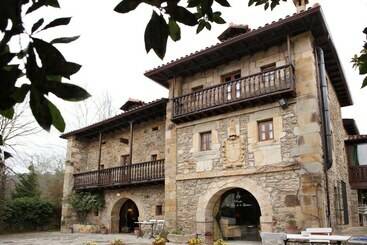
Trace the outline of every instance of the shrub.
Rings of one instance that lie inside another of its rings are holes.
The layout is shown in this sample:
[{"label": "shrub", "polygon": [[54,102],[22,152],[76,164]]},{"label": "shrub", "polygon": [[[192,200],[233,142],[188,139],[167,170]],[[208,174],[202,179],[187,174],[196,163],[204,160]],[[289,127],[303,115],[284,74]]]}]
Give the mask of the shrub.
[{"label": "shrub", "polygon": [[227,245],[227,243],[225,243],[223,239],[220,239],[216,241],[215,240],[214,245]]},{"label": "shrub", "polygon": [[158,235],[158,236],[155,237],[153,243],[152,241],[152,245],[164,245],[166,244],[166,240],[165,238]]},{"label": "shrub", "polygon": [[85,192],[81,192],[79,193],[75,193],[71,195],[70,199],[70,203],[72,207],[76,212],[81,223],[85,223],[88,213],[92,211],[97,211],[104,207],[105,202],[102,194],[96,193]]},{"label": "shrub", "polygon": [[25,230],[37,230],[41,228],[45,227],[49,224],[54,213],[54,208],[52,204],[48,202],[35,197],[22,197],[20,198],[16,198],[10,201],[8,201],[5,207],[4,218],[4,222],[8,225],[10,229]]},{"label": "shrub", "polygon": [[197,238],[193,238],[188,241],[188,244],[191,245],[199,245],[203,244],[203,241],[199,238],[195,237]]},{"label": "shrub", "polygon": [[122,240],[118,239],[112,241],[111,240],[110,245],[125,245],[125,244]]}]

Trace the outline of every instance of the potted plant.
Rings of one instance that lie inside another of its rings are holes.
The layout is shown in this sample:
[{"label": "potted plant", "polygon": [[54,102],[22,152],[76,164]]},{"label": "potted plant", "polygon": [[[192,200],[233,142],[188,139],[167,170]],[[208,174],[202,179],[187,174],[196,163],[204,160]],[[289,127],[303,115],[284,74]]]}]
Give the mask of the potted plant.
[{"label": "potted plant", "polygon": [[169,242],[183,244],[187,242],[191,237],[191,235],[185,235],[182,228],[177,228],[177,229],[172,231],[167,235],[167,239]]}]

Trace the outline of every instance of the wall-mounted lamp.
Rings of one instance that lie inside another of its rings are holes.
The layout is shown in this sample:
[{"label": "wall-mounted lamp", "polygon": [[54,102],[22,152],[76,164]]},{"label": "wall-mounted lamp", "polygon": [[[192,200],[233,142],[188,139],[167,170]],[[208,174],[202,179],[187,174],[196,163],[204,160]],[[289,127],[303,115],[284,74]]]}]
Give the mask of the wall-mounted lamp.
[{"label": "wall-mounted lamp", "polygon": [[278,100],[279,105],[283,108],[281,109],[286,109],[288,106],[288,100],[284,98],[280,98],[282,99]]}]

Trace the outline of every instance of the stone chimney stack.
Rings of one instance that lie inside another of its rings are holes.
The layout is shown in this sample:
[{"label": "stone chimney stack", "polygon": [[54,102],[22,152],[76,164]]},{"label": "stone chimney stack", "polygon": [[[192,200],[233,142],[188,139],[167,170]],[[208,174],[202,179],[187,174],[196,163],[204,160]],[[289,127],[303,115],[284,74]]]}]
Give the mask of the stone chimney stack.
[{"label": "stone chimney stack", "polygon": [[297,13],[302,12],[300,11],[305,11],[306,9],[306,5],[310,2],[307,0],[293,0],[294,3],[297,9]]}]

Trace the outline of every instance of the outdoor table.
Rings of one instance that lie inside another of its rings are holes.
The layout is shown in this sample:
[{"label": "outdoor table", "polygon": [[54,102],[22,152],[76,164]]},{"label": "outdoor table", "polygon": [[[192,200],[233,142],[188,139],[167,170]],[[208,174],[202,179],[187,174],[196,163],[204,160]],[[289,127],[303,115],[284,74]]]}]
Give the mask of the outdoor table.
[{"label": "outdoor table", "polygon": [[350,236],[330,235],[309,235],[307,236],[299,234],[287,234],[287,239],[286,237],[285,244],[286,244],[291,241],[302,242],[306,242],[308,243],[314,240],[314,241],[316,241],[311,243],[321,243],[323,240],[325,244],[326,243],[330,241],[330,242],[334,242],[337,244],[343,244],[341,243],[346,242],[352,237]]},{"label": "outdoor table", "polygon": [[153,237],[154,229],[154,224],[157,222],[147,221],[143,221],[139,222],[135,222],[133,223],[139,224],[139,228],[141,231],[141,225],[150,225],[151,227],[151,233],[149,238],[153,238],[154,236]]}]

